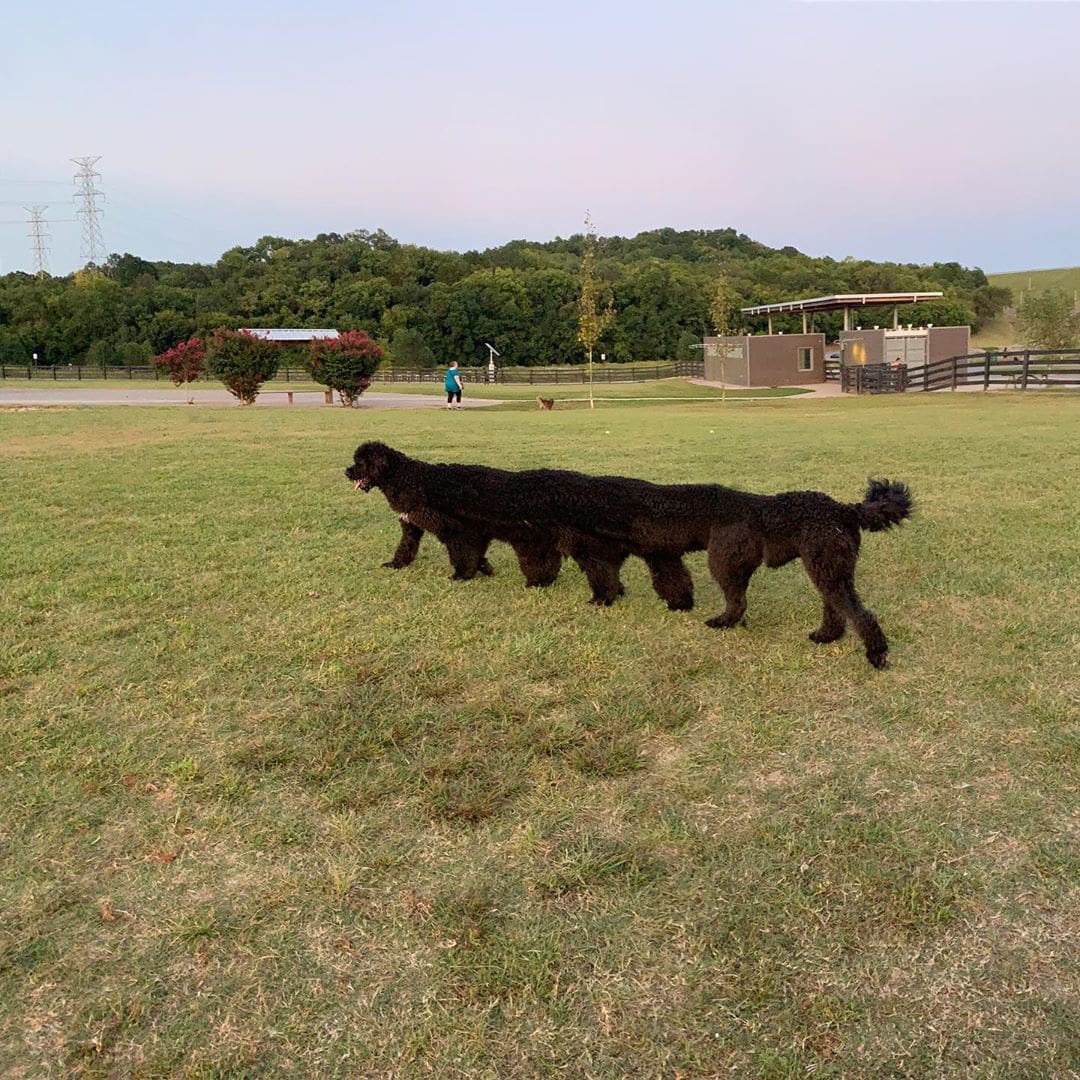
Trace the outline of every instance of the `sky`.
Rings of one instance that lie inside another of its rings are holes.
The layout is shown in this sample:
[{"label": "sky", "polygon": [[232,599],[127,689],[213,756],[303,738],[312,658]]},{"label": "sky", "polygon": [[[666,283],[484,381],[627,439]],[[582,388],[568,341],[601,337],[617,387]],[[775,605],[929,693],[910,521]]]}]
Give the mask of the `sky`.
[{"label": "sky", "polygon": [[9,3],[0,15],[0,273],[34,268],[24,205],[47,204],[53,273],[80,266],[80,226],[73,219],[73,157],[100,155],[104,248],[152,259],[212,262],[224,251],[268,235],[294,238],[380,226],[401,241],[460,251],[580,232],[586,208],[602,236],[660,228],[733,228],[775,247],[791,245],[813,255],[921,262],[954,260],[993,272],[1080,264],[1080,144],[1075,127],[1080,95],[1080,3],[1063,0],[664,0],[437,0],[202,0]]}]

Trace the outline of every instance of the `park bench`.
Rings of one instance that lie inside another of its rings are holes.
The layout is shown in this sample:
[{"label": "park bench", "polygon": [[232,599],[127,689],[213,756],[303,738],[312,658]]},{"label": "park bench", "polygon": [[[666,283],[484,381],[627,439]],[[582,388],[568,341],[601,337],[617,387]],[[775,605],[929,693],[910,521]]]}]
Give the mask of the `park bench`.
[{"label": "park bench", "polygon": [[[312,393],[320,391],[300,390],[283,390],[274,389],[270,390],[261,390],[259,395],[270,394],[286,394],[288,404],[293,404],[293,398],[295,393]],[[321,391],[324,395],[325,403],[333,405],[333,392],[330,388]]]}]

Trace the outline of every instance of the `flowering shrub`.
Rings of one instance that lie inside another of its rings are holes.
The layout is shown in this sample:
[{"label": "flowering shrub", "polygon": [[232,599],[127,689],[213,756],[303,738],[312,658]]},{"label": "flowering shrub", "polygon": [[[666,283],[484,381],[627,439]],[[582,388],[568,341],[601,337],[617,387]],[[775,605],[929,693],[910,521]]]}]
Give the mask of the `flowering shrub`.
[{"label": "flowering shrub", "polygon": [[161,370],[166,373],[175,386],[179,386],[195,381],[202,375],[205,366],[206,350],[200,338],[194,337],[189,340],[178,344],[153,358],[152,362]]},{"label": "flowering shrub", "polygon": [[346,331],[334,339],[312,340],[308,368],[314,380],[337,392],[344,406],[352,406],[371,382],[371,376],[378,368],[383,356],[382,349],[363,331]]},{"label": "flowering shrub", "polygon": [[224,383],[228,390],[244,404],[253,404],[263,382],[273,377],[278,370],[280,359],[277,345],[252,333],[221,328],[214,331],[206,347],[207,372],[212,377]]}]

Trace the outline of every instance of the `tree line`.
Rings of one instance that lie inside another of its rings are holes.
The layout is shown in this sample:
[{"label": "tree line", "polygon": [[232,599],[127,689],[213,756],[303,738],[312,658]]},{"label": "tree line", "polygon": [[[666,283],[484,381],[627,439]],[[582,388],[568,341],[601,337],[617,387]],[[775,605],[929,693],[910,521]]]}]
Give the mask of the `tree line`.
[{"label": "tree line", "polygon": [[[464,364],[484,363],[490,341],[510,365],[583,363],[587,354],[579,335],[582,264],[590,239],[582,234],[545,242],[515,241],[483,251],[443,251],[399,242],[379,229],[296,240],[265,236],[249,247],[233,247],[211,265],[150,261],[129,253],[110,256],[105,265],[55,277],[12,273],[0,277],[0,360],[10,364],[29,363],[34,353],[42,364],[137,364],[190,338],[224,327],[330,327],[367,332],[396,366],[429,367],[456,360]],[[746,329],[739,307],[813,295],[941,289],[944,300],[901,311],[901,321],[983,325],[1010,304],[1010,291],[990,285],[982,271],[953,262],[921,265],[810,257],[790,247],[775,250],[731,229],[682,231],[658,229],[627,238],[616,236],[598,239],[592,268],[600,302],[609,313],[593,349],[615,362],[690,358],[690,347],[718,328],[735,332]],[[834,335],[840,328],[839,315],[817,315],[813,328]],[[863,324],[886,323],[892,310],[864,309]],[[800,319],[774,319],[775,330],[798,330]]]}]

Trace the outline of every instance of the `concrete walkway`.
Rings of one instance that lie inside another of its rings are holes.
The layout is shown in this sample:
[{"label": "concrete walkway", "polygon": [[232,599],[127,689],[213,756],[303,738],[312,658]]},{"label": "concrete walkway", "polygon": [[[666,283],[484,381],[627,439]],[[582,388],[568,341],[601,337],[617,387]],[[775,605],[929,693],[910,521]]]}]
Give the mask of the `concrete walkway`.
[{"label": "concrete walkway", "polygon": [[[770,399],[779,401],[784,400],[799,401],[811,398],[833,398],[843,396],[840,382],[821,382],[817,383],[797,385],[796,388],[808,391],[802,394]],[[712,388],[719,390],[725,388],[725,383],[693,378],[688,380],[695,384]],[[746,390],[747,388],[727,383],[726,390]],[[762,389],[764,388],[748,388],[755,389]]]},{"label": "concrete walkway", "polygon": [[[89,389],[66,388],[61,389],[5,388],[0,383],[0,406],[170,405],[185,406],[189,396],[197,406],[238,406],[237,401],[227,390],[172,391],[165,389]],[[443,395],[419,395],[379,392],[363,394],[357,409],[436,409],[446,407]],[[341,408],[339,401],[333,406],[326,405],[323,391],[294,391],[291,406],[285,392],[267,390],[256,399],[255,407],[304,407]],[[465,408],[493,406],[502,403],[496,400],[467,397],[463,403]]]}]

